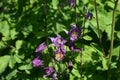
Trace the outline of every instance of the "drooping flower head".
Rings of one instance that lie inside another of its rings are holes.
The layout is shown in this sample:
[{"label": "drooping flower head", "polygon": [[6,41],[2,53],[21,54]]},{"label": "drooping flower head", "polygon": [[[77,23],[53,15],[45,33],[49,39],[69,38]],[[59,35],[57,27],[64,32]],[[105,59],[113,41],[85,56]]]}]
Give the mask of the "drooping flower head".
[{"label": "drooping flower head", "polygon": [[51,41],[53,42],[54,46],[59,47],[63,46],[66,42],[66,40],[64,39],[59,35],[58,34],[56,38],[50,37]]},{"label": "drooping flower head", "polygon": [[52,77],[52,80],[56,80],[57,77],[57,73],[55,72]]},{"label": "drooping flower head", "polygon": [[63,48],[59,48],[59,49],[55,51],[55,58],[58,62],[59,61],[63,60],[64,56],[66,52],[67,51]]},{"label": "drooping flower head", "polygon": [[42,67],[43,66],[43,62],[45,61],[39,59],[39,56],[38,56],[33,60],[32,61],[33,67]]},{"label": "drooping flower head", "polygon": [[75,42],[70,42],[69,47],[70,50],[74,52],[80,52],[81,50],[81,48],[76,48],[75,44],[73,43]]},{"label": "drooping flower head", "polygon": [[72,61],[69,61],[68,68],[71,72],[72,71],[73,67]]},{"label": "drooping flower head", "polygon": [[91,12],[87,12],[85,15],[85,19],[88,20],[86,19],[91,20],[93,16],[93,14]]},{"label": "drooping flower head", "polygon": [[46,67],[42,70],[44,70],[44,76],[47,76],[45,77],[49,76],[55,72],[54,68],[52,67]]},{"label": "drooping flower head", "polygon": [[72,26],[72,27],[70,31],[68,33],[69,37],[70,35],[70,40],[73,41],[77,40],[81,34],[81,29],[78,29],[75,24],[73,25]]},{"label": "drooping flower head", "polygon": [[76,3],[76,0],[67,0],[69,6],[71,7],[75,7]]},{"label": "drooping flower head", "polygon": [[36,49],[35,52],[41,52],[47,47],[45,43],[41,43]]}]

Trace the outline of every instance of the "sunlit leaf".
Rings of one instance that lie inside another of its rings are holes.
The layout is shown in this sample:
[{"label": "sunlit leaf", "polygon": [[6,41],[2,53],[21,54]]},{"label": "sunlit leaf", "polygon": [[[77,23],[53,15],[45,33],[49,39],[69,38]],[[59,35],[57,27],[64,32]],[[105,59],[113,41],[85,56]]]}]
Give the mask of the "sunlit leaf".
[{"label": "sunlit leaf", "polygon": [[87,35],[82,37],[84,38],[82,39],[88,40],[92,40],[92,37],[91,37]]},{"label": "sunlit leaf", "polygon": [[52,0],[52,4],[54,9],[57,9],[58,8],[59,0]]},{"label": "sunlit leaf", "polygon": [[8,65],[10,58],[10,56],[9,55],[5,55],[5,56],[0,57],[0,75],[3,71],[4,72]]}]

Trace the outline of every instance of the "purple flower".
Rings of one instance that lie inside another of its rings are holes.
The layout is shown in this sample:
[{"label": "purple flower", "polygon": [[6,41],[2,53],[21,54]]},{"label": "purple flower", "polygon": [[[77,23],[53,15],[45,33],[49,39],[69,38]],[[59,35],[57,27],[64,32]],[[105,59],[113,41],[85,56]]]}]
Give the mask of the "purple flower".
[{"label": "purple flower", "polygon": [[55,71],[53,67],[46,67],[42,70],[44,70],[44,76],[46,76],[46,77],[54,73]]},{"label": "purple flower", "polygon": [[39,59],[39,56],[37,56],[33,61],[32,59],[32,63],[34,67],[36,67],[43,66],[43,62],[45,61]]},{"label": "purple flower", "polygon": [[56,80],[57,77],[57,73],[55,72],[52,77],[52,80]]},{"label": "purple flower", "polygon": [[51,41],[53,42],[54,46],[59,47],[63,46],[66,42],[66,40],[64,39],[59,35],[58,34],[56,38],[50,37]]},{"label": "purple flower", "polygon": [[68,1],[68,5],[71,7],[75,7],[76,3],[76,0],[66,0]]},{"label": "purple flower", "polygon": [[71,72],[72,71],[73,67],[72,61],[69,61],[68,68]]},{"label": "purple flower", "polygon": [[73,43],[75,42],[70,42],[69,49],[74,52],[80,52],[82,50],[80,48],[76,48],[75,44]]},{"label": "purple flower", "polygon": [[85,15],[85,19],[91,20],[93,16],[93,14],[89,12],[88,11]]},{"label": "purple flower", "polygon": [[72,24],[72,28],[68,33],[69,37],[70,35],[70,40],[73,41],[77,40],[81,34],[81,29],[76,28],[76,27],[75,23],[73,26]]},{"label": "purple flower", "polygon": [[56,51],[55,52],[55,59],[58,61],[64,60],[63,59],[66,52],[66,50],[62,47],[60,48]]},{"label": "purple flower", "polygon": [[45,43],[41,43],[36,49],[35,52],[41,52],[47,47]]}]

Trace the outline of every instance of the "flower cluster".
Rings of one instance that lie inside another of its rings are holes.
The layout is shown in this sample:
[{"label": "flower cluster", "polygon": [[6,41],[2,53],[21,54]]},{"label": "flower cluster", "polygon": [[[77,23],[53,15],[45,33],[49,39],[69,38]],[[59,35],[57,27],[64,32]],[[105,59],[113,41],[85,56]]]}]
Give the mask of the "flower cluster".
[{"label": "flower cluster", "polygon": [[57,47],[57,49],[58,50],[54,51],[55,55],[55,59],[58,61],[60,61],[64,59],[64,54],[65,56],[66,50],[64,49],[64,45],[66,42],[66,40],[64,39],[59,35],[58,34],[56,38],[50,37],[51,40],[55,47]]},{"label": "flower cluster", "polygon": [[[55,80],[57,78],[57,74],[53,66],[45,67],[44,66],[44,61],[40,59],[40,57],[43,51],[44,50],[48,47],[47,46],[45,43],[41,43],[36,49],[35,52],[40,54],[35,55],[37,56],[32,60],[33,67],[39,67],[43,68],[45,78],[46,77],[52,75],[52,77],[53,75],[52,80]],[[50,37],[50,39],[52,43],[55,48],[54,52],[54,56],[55,60],[60,61],[62,61],[63,60],[66,53],[66,50],[64,48],[65,44],[67,41],[67,40],[63,38],[58,34],[57,37],[53,38],[55,37]],[[73,43],[80,37],[81,33],[81,29],[77,28],[76,25],[72,25],[72,27],[70,31],[67,31],[68,36],[70,37],[70,41],[69,48],[72,52],[79,52],[82,50],[80,48],[76,48],[75,44]],[[73,65],[71,59],[68,64],[68,69],[71,71],[73,69]]]},{"label": "flower cluster", "polygon": [[[47,46],[45,43],[41,43],[36,49],[35,52],[40,54],[35,55],[37,56],[32,60],[33,67],[42,67],[44,72],[44,76],[46,77],[52,75],[53,73],[53,77],[52,80],[55,80],[57,78],[57,74],[55,73],[55,69],[54,68],[50,66],[48,67],[44,67],[43,61],[44,62],[43,60],[40,60],[40,56],[43,50],[45,50]],[[56,74],[56,75],[55,76],[55,74]]]}]

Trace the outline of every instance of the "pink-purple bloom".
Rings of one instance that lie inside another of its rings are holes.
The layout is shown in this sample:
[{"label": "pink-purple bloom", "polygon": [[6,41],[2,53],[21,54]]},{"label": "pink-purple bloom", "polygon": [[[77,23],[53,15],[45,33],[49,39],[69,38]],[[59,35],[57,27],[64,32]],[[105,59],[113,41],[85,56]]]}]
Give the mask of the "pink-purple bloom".
[{"label": "pink-purple bloom", "polygon": [[69,61],[68,68],[71,72],[72,71],[73,67],[72,61]]},{"label": "pink-purple bloom", "polygon": [[91,20],[93,16],[93,14],[89,12],[88,11],[85,15],[85,19]]},{"label": "pink-purple bloom", "polygon": [[72,26],[72,27],[70,31],[68,33],[69,37],[70,35],[70,40],[73,41],[77,40],[81,34],[81,29],[78,29],[75,24],[73,25]]},{"label": "pink-purple bloom", "polygon": [[33,67],[42,67],[43,66],[43,62],[45,61],[39,59],[39,56],[38,56],[33,60],[32,61]]},{"label": "pink-purple bloom", "polygon": [[75,42],[70,42],[69,47],[70,50],[74,52],[80,52],[81,50],[81,48],[76,48],[75,44],[73,43]]},{"label": "pink-purple bloom", "polygon": [[67,0],[69,6],[71,7],[75,7],[76,3],[76,0]]},{"label": "pink-purple bloom", "polygon": [[55,59],[58,61],[64,60],[63,59],[66,52],[66,50],[62,47],[63,48],[59,48],[59,49],[55,51]]},{"label": "pink-purple bloom", "polygon": [[44,70],[44,76],[47,76],[45,77],[49,76],[55,72],[55,69],[52,67],[46,67],[42,70]]},{"label": "pink-purple bloom", "polygon": [[66,42],[66,40],[64,39],[59,35],[58,34],[56,38],[50,37],[51,41],[53,42],[54,46],[59,47],[63,46]]},{"label": "pink-purple bloom", "polygon": [[56,80],[57,78],[57,73],[55,72],[52,77],[52,80]]},{"label": "pink-purple bloom", "polygon": [[46,46],[47,47],[45,43],[41,43],[36,49],[35,52],[42,52],[45,48],[46,50]]}]

